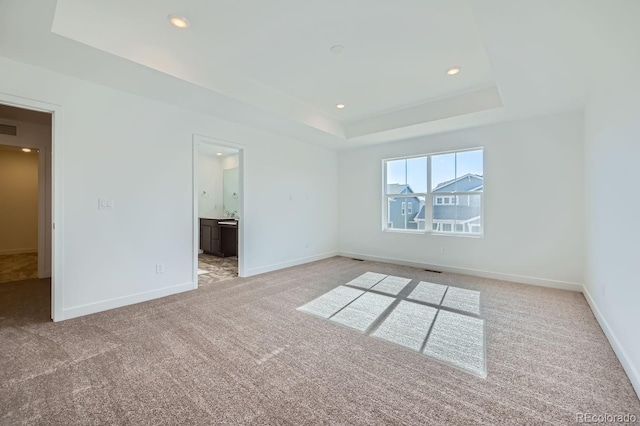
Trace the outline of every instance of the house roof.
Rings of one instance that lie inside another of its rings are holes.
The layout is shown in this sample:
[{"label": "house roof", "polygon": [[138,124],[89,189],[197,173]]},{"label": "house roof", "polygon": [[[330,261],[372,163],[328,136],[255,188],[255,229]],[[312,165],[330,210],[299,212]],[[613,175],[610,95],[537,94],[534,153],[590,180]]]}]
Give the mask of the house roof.
[{"label": "house roof", "polygon": [[408,184],[387,184],[387,194],[403,194],[412,193],[414,192]]},{"label": "house roof", "polygon": [[469,173],[455,179],[439,183],[435,189],[431,192],[461,192],[478,191],[483,188],[483,176]]}]

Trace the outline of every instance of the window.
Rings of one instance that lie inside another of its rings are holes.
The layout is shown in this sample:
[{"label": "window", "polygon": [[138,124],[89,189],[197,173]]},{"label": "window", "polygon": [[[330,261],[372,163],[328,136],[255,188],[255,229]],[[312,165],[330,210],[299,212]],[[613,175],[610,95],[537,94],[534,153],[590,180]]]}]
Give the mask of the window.
[{"label": "window", "polygon": [[463,151],[442,153],[387,160],[383,161],[384,171],[385,210],[383,212],[383,222],[386,230],[397,230],[465,235],[481,235],[483,231],[483,153],[482,148]]},{"label": "window", "polygon": [[384,220],[387,225],[386,229],[417,231],[425,229],[424,208],[428,191],[427,178],[427,170],[428,156],[423,156],[392,160],[388,160],[384,162],[385,169],[384,178],[385,204]]}]

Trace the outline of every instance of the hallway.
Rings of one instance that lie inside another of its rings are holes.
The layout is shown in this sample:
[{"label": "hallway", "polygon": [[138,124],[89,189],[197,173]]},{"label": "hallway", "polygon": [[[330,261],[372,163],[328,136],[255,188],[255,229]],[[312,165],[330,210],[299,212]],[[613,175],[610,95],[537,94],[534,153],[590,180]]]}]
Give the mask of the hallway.
[{"label": "hallway", "polygon": [[22,253],[24,254],[0,255],[0,283],[4,283],[29,279],[38,278],[38,253]]}]

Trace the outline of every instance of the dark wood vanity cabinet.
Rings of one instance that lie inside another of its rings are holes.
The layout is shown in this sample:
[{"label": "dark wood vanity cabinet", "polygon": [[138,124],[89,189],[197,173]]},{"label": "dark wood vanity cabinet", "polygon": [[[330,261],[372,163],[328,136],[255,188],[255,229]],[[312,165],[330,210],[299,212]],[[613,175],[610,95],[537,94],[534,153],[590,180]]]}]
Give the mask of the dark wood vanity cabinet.
[{"label": "dark wood vanity cabinet", "polygon": [[222,257],[237,256],[237,220],[231,219],[216,219],[200,218],[200,249],[207,253]]},{"label": "dark wood vanity cabinet", "polygon": [[220,230],[216,219],[206,219],[200,218],[200,249],[206,253],[221,256],[220,247]]}]

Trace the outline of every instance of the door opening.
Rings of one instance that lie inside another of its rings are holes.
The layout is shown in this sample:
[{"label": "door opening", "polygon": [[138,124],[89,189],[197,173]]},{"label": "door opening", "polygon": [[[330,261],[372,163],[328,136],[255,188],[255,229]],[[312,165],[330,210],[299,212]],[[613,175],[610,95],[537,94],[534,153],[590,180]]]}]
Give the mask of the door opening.
[{"label": "door opening", "polygon": [[244,193],[243,182],[243,158],[244,150],[240,146],[223,141],[198,136],[194,136],[193,149],[193,189],[194,231],[193,235],[194,247],[194,287],[210,285],[220,281],[242,276],[243,257],[241,236],[244,227],[243,206]]},{"label": "door opening", "polygon": [[45,320],[53,319],[53,306],[51,277],[52,273],[52,153],[53,124],[51,113],[21,108],[11,105],[0,104],[0,236],[0,283],[3,287],[3,303],[11,306],[1,306],[0,310],[7,313],[2,319]]}]

